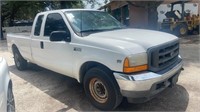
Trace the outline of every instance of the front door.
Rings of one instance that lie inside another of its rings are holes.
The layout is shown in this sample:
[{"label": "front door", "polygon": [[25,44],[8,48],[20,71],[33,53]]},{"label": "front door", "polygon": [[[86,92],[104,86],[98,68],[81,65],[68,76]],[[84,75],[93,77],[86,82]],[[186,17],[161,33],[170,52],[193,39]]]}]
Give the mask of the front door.
[{"label": "front door", "polygon": [[[46,16],[46,21],[44,24],[44,32],[41,36],[41,39],[38,43],[40,47],[40,51],[39,53],[40,55],[41,56],[36,58],[37,63],[39,63],[39,65],[59,73],[70,76],[72,75],[72,66],[73,62],[72,57],[72,45],[71,47],[70,42],[62,41],[55,42],[51,42],[49,38],[50,38],[50,34],[54,31],[65,31],[69,32],[69,30],[60,13],[51,13]],[[35,52],[37,52],[36,50]]]}]

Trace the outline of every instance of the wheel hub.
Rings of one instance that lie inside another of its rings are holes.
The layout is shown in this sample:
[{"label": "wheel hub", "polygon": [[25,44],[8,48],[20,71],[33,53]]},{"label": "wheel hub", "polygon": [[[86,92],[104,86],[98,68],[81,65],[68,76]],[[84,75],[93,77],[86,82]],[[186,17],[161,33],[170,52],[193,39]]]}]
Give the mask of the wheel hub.
[{"label": "wheel hub", "polygon": [[104,98],[106,94],[105,92],[105,88],[103,84],[101,82],[97,81],[96,81],[94,85],[94,88],[95,92],[99,97]]},{"label": "wheel hub", "polygon": [[92,96],[97,102],[101,103],[105,103],[107,101],[108,97],[108,93],[106,88],[104,84],[100,79],[94,78],[90,80],[89,86],[90,92]]},{"label": "wheel hub", "polygon": [[181,28],[180,31],[180,32],[183,36],[186,32],[186,29],[185,28]]}]

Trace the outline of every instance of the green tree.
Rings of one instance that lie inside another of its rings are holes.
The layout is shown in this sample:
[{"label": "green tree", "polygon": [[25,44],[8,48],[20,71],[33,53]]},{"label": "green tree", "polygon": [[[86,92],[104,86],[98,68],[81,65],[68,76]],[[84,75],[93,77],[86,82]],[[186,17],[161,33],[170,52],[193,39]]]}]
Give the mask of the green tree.
[{"label": "green tree", "polygon": [[78,0],[76,1],[59,1],[60,3],[60,9],[73,8],[84,8],[84,5],[82,1]]},{"label": "green tree", "polygon": [[19,19],[17,20],[24,19],[33,19],[38,12],[44,11],[48,9],[56,9],[73,8],[83,8],[84,6],[83,2],[79,0],[75,1],[62,1],[58,0],[56,1],[3,1],[1,5],[2,10],[1,13],[1,22],[2,26],[5,21],[8,21],[9,25],[9,26],[13,26],[13,23],[15,19]]},{"label": "green tree", "polygon": [[2,7],[1,16],[1,23],[3,27],[4,24],[2,23],[7,20],[9,24],[9,26],[13,26],[13,23],[15,19],[31,19],[31,17],[35,16],[35,14],[42,10],[45,5],[41,2],[33,1],[28,2],[26,1],[4,1],[2,4],[1,9]]},{"label": "green tree", "polygon": [[83,2],[81,0],[71,1],[66,1],[58,0],[54,1],[0,1],[2,3],[0,4],[1,10],[1,39],[2,37],[2,28],[4,25],[5,21],[8,22],[9,27],[14,25],[14,20],[19,20],[26,19],[24,20],[31,19],[33,20],[35,16],[38,12],[44,11],[48,9],[56,9],[73,8],[83,8],[84,6]]}]

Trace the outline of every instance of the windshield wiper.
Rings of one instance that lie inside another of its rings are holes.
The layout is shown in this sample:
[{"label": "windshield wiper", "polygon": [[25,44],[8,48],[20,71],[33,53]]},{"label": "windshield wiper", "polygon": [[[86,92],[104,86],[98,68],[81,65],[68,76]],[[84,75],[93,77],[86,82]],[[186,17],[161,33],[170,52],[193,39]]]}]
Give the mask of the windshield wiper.
[{"label": "windshield wiper", "polygon": [[94,32],[105,31],[105,29],[87,29],[89,30],[84,30],[80,31],[81,33],[86,32]]},{"label": "windshield wiper", "polygon": [[124,27],[114,27],[116,28],[104,29],[92,29],[84,30],[80,31],[82,37],[83,35],[83,33],[90,33],[88,34],[99,32],[106,31],[110,31],[118,29],[124,29]]},{"label": "windshield wiper", "polygon": [[81,36],[85,35],[86,33],[87,35],[90,34],[100,32],[105,31],[105,29],[87,29],[89,30],[84,30],[80,31]]},{"label": "windshield wiper", "polygon": [[123,27],[114,27],[116,28],[104,29],[90,29],[81,31],[81,33],[84,32],[94,32],[103,31],[114,30],[119,29],[123,29]]},{"label": "windshield wiper", "polygon": [[109,30],[113,30],[120,29],[124,29],[121,27],[114,27],[116,28],[107,29]]}]

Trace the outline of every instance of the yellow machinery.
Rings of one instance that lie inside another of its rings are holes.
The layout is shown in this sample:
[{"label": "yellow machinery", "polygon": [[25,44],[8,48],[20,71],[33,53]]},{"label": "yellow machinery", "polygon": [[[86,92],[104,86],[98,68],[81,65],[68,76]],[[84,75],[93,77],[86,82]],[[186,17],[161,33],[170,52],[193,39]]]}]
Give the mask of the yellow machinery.
[{"label": "yellow machinery", "polygon": [[[164,31],[172,33],[178,36],[183,36],[189,34],[187,33],[198,34],[199,32],[200,16],[198,15],[191,15],[190,13],[186,13],[184,9],[185,7],[185,3],[189,2],[187,1],[180,1],[172,3],[171,4],[171,11],[170,11],[165,14],[167,18],[168,19],[164,19],[161,25],[161,30]],[[174,5],[178,5],[177,4],[181,5],[182,11],[182,13],[181,14],[179,10],[174,10]]]}]

